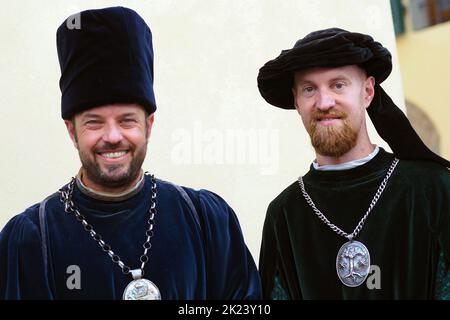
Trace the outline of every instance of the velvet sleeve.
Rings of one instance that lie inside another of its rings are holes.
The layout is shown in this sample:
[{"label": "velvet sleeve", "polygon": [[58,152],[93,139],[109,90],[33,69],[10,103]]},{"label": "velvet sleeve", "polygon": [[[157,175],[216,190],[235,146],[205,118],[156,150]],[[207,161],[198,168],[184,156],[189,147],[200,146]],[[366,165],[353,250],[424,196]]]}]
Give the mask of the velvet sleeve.
[{"label": "velvet sleeve", "polygon": [[43,258],[41,247],[41,239],[38,226],[34,223],[24,214],[16,216],[8,222],[0,234],[0,299],[9,299],[13,300],[24,299],[52,299],[51,291],[49,288],[47,278],[45,274]]},{"label": "velvet sleeve", "polygon": [[275,217],[277,211],[277,206],[273,201],[269,206],[264,224],[261,246],[259,264],[264,299],[281,300],[289,300],[290,298],[288,293],[283,283],[285,283],[284,277],[280,269],[282,269],[280,265],[281,264],[280,255],[277,244],[278,240],[276,236]]},{"label": "velvet sleeve", "polygon": [[265,220],[263,230],[261,246],[259,260],[259,270],[261,277],[262,286],[263,294],[264,299],[270,299],[275,283],[275,276],[276,272],[279,258],[278,252],[276,248],[276,239],[274,229],[274,224],[272,218],[271,206],[269,206]]},{"label": "velvet sleeve", "polygon": [[203,234],[205,244],[207,273],[207,299],[225,299],[230,300],[257,299],[261,298],[261,287],[259,275],[254,261],[244,241],[243,235],[236,215],[232,209],[224,200],[214,193],[204,190],[200,190],[197,195]]},{"label": "velvet sleeve", "polygon": [[450,300],[450,202],[450,175],[447,171],[438,177],[435,177],[435,188],[433,191],[439,200],[434,201],[434,205],[439,207],[433,208],[440,213],[439,218],[439,223],[437,228],[438,232],[439,249],[439,260],[436,274],[435,293],[435,299],[442,300]]}]

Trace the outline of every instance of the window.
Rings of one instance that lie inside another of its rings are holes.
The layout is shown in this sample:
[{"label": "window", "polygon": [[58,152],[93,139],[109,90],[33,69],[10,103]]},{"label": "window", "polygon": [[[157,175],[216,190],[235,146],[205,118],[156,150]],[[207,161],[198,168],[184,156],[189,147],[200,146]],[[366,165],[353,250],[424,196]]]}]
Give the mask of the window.
[{"label": "window", "polygon": [[409,0],[409,4],[408,8],[412,22],[413,30],[418,30],[437,24],[445,22],[450,20],[450,0]]}]

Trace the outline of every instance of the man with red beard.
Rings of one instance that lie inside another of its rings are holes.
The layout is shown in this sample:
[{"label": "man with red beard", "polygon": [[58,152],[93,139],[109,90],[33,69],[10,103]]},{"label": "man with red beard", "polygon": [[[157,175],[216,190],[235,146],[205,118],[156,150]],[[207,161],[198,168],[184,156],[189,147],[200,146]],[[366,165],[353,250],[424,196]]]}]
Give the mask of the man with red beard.
[{"label": "man with red beard", "polygon": [[[259,71],[258,86],[261,94],[268,103],[280,108],[297,110],[309,135],[316,155],[308,173],[301,176],[270,203],[265,220],[260,258],[260,269],[264,298],[281,299],[450,299],[450,189],[449,162],[430,151],[415,133],[406,117],[383,90],[380,83],[386,79],[392,68],[391,56],[388,50],[368,35],[333,28],[313,32],[296,42],[292,49],[283,51],[277,58],[266,63]],[[365,114],[366,109],[379,134],[391,146],[392,154],[371,142],[367,130]]]},{"label": "man with red beard", "polygon": [[179,299],[256,299],[260,297],[260,281],[256,266],[246,245],[235,213],[221,197],[207,190],[195,190],[164,181],[144,172],[142,168],[153,123],[156,104],[153,89],[153,52],[151,31],[143,19],[133,10],[120,7],[84,11],[78,14],[79,28],[75,27],[70,16],[57,30],[57,46],[61,72],[60,86],[62,94],[61,114],[81,161],[81,169],[69,183],[40,203],[34,205],[9,221],[0,234],[0,299],[114,299],[137,300]]}]

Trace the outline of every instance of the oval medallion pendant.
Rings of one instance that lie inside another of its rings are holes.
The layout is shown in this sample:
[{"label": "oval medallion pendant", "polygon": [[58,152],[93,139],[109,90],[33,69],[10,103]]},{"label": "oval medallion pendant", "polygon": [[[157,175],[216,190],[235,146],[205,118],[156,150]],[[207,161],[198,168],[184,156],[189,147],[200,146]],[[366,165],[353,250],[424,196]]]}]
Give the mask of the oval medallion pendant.
[{"label": "oval medallion pendant", "polygon": [[367,248],[361,242],[352,240],[347,242],[341,246],[336,259],[336,270],[339,278],[343,284],[349,287],[356,287],[362,284],[366,279],[368,275],[370,267],[370,256]]},{"label": "oval medallion pendant", "polygon": [[134,280],[128,284],[124,291],[123,296],[123,300],[161,300],[160,292],[158,288],[154,283],[149,280],[140,278],[140,279]]}]

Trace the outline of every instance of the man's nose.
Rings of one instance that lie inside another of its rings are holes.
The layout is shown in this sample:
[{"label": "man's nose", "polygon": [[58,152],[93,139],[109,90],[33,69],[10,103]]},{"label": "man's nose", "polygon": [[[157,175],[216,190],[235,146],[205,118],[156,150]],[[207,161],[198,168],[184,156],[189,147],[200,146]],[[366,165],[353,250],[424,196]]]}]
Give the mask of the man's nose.
[{"label": "man's nose", "polygon": [[103,140],[111,144],[115,144],[120,142],[123,138],[123,137],[120,129],[121,128],[114,124],[110,124],[106,126],[105,131],[103,136]]},{"label": "man's nose", "polygon": [[324,111],[325,111],[335,106],[335,101],[334,97],[330,93],[325,90],[322,90],[318,92],[316,104],[317,109]]}]

